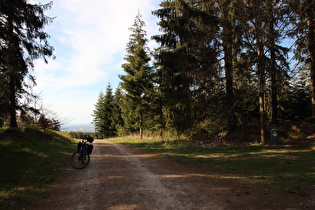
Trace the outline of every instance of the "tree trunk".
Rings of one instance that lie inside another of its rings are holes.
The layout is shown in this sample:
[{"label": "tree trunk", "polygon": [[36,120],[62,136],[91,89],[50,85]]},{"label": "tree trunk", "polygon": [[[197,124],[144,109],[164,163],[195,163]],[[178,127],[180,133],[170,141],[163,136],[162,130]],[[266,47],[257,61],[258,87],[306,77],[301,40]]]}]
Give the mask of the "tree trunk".
[{"label": "tree trunk", "polygon": [[261,143],[265,143],[266,141],[266,118],[265,99],[265,72],[263,64],[262,47],[260,46],[259,45],[257,50],[258,58],[258,67],[259,85],[259,98],[260,116],[261,132],[260,139]]},{"label": "tree trunk", "polygon": [[308,50],[310,61],[310,67],[311,85],[311,89],[312,107],[312,117],[315,117],[315,37],[314,33],[315,29],[314,22],[314,10],[315,9],[311,8],[307,10],[307,21],[308,33],[307,42]]},{"label": "tree trunk", "polygon": [[[277,93],[277,73],[276,64],[275,45],[275,38],[274,23],[274,19],[272,16],[270,23],[270,28],[269,26],[270,34],[270,48],[269,46],[270,51],[271,67],[270,66],[271,82],[271,104],[272,108],[271,121],[273,123],[277,123],[278,121],[278,111],[277,106],[278,108]],[[269,14],[273,15],[273,12],[271,11],[271,13]],[[272,9],[272,7],[269,9],[272,10]]]},{"label": "tree trunk", "polygon": [[143,139],[143,115],[141,111],[140,110],[139,116],[140,126],[139,131],[140,139]]},{"label": "tree trunk", "polygon": [[264,144],[266,141],[266,119],[265,98],[265,87],[266,85],[265,76],[264,51],[264,47],[262,42],[263,38],[263,34],[262,21],[263,16],[262,11],[258,8],[262,5],[260,1],[255,1],[256,5],[254,5],[255,9],[257,13],[255,19],[256,19],[255,24],[256,22],[255,31],[256,46],[257,60],[258,77],[259,89],[259,99],[260,121],[261,126],[260,133],[260,142]]},{"label": "tree trunk", "polygon": [[161,125],[159,135],[162,140],[163,135],[163,131],[165,127],[164,123],[163,110],[163,103],[161,98],[160,97],[159,104],[159,115],[160,127]]},{"label": "tree trunk", "polygon": [[15,93],[16,91],[15,78],[14,76],[10,76],[9,87],[9,104],[10,122],[10,127],[19,127],[17,126],[16,111],[16,97]]},{"label": "tree trunk", "polygon": [[227,17],[223,21],[223,38],[224,60],[225,64],[224,69],[225,67],[226,87],[226,94],[227,102],[226,106],[228,126],[228,133],[232,132],[237,127],[236,123],[235,114],[235,100],[233,88],[233,64],[232,66],[233,58],[232,59],[233,51],[233,41],[232,26],[228,19],[228,9],[224,7],[224,16]]},{"label": "tree trunk", "polygon": [[9,16],[8,21],[8,26],[7,24],[9,34],[9,38],[8,53],[5,57],[6,63],[5,63],[9,76],[9,92],[8,90],[9,97],[8,95],[9,105],[10,123],[10,127],[18,127],[17,125],[16,110],[17,105],[16,92],[16,76],[18,71],[14,68],[19,65],[16,65],[15,60],[16,52],[18,51],[18,47],[19,45],[14,38],[14,32],[13,21]]}]

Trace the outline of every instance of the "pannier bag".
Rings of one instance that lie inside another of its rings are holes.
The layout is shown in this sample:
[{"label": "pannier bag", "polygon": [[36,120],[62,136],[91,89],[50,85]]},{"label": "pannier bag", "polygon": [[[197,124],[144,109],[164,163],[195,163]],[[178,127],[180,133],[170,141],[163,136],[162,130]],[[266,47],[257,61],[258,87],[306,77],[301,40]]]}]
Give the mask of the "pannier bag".
[{"label": "pannier bag", "polygon": [[[89,144],[88,146],[87,144],[88,153],[91,154],[92,154],[93,149],[93,145]],[[83,144],[80,142],[78,144],[78,150],[80,150]]]},{"label": "pannier bag", "polygon": [[93,145],[88,145],[88,153],[91,154],[92,154],[93,149]]},{"label": "pannier bag", "polygon": [[83,144],[80,142],[78,144],[78,150],[80,150]]},{"label": "pannier bag", "polygon": [[91,143],[93,143],[94,139],[92,137],[88,136],[87,138],[86,136],[86,140]]}]

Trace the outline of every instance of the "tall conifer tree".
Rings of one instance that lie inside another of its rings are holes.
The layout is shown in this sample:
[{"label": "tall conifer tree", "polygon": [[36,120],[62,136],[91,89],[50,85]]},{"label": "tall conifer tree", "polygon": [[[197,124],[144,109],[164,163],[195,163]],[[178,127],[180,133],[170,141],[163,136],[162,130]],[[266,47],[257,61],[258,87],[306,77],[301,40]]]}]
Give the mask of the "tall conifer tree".
[{"label": "tall conifer tree", "polygon": [[98,99],[95,105],[95,108],[92,115],[94,117],[93,120],[93,124],[95,125],[95,129],[103,136],[108,137],[112,137],[116,135],[116,129],[114,123],[113,125],[113,121],[114,97],[112,91],[111,85],[109,84],[108,84],[106,89],[105,94],[102,92],[100,92]]},{"label": "tall conifer tree", "polygon": [[122,109],[123,99],[122,91],[120,87],[117,87],[114,94],[113,104],[112,115],[112,127],[115,128],[115,135],[123,135],[124,133],[122,132],[124,125],[123,119],[122,116]]},{"label": "tall conifer tree", "polygon": [[1,95],[6,102],[10,118],[10,127],[17,127],[17,120],[16,118],[17,110],[24,111],[19,102],[20,99],[27,94],[27,86],[24,80],[27,76],[35,85],[35,78],[30,73],[30,71],[33,67],[33,61],[38,58],[42,58],[47,62],[46,58],[52,56],[53,48],[47,43],[48,34],[43,31],[44,26],[53,20],[45,15],[44,12],[51,7],[52,3],[43,5],[39,4],[39,5],[28,3],[28,0],[0,0],[0,13],[1,25],[0,29],[1,61],[0,65],[1,75],[1,82],[4,82],[6,88],[4,90],[2,95]]},{"label": "tall conifer tree", "polygon": [[140,137],[141,139],[143,135],[144,119],[144,115],[148,109],[149,99],[148,95],[153,87],[151,77],[151,69],[149,65],[150,58],[149,55],[149,50],[147,46],[148,41],[146,37],[146,31],[143,29],[145,25],[144,21],[141,20],[141,15],[139,12],[136,17],[133,25],[130,29],[131,33],[129,41],[127,44],[127,54],[125,60],[128,62],[122,65],[122,66],[126,74],[119,76],[122,81],[120,84],[122,88],[125,92],[125,103],[127,103],[128,110],[125,110],[130,113],[124,113],[129,115],[125,120],[134,121],[132,123],[135,129],[139,131]]},{"label": "tall conifer tree", "polygon": [[315,117],[315,0],[296,0],[294,1],[288,1],[290,9],[293,13],[291,21],[293,27],[292,34],[297,39],[295,44],[297,48],[295,52],[297,60],[307,65],[311,81],[310,83],[311,89],[312,116]]},{"label": "tall conifer tree", "polygon": [[213,9],[209,3],[205,1],[198,1],[198,2],[178,0],[164,1],[160,4],[162,8],[153,12],[153,14],[160,18],[159,25],[163,34],[154,36],[154,39],[161,44],[157,63],[159,67],[158,72],[160,79],[161,92],[165,98],[163,101],[168,113],[167,123],[179,133],[190,133],[199,122],[205,119],[205,113],[208,108],[207,103],[208,97],[214,83],[214,79],[218,74],[216,66],[217,61],[216,36],[218,29],[217,20],[213,15]]},{"label": "tall conifer tree", "polygon": [[95,130],[102,135],[106,132],[105,129],[103,120],[105,115],[105,96],[103,92],[100,92],[98,96],[98,98],[96,103],[95,106],[94,104],[95,108],[93,111],[93,115],[92,113],[93,119],[93,123],[95,127]]},{"label": "tall conifer tree", "polygon": [[104,98],[104,102],[105,106],[103,123],[105,128],[105,132],[107,132],[103,134],[107,137],[111,137],[115,136],[116,132],[115,126],[113,123],[113,111],[114,105],[113,107],[114,99],[114,98],[111,85],[109,84],[108,83],[106,90],[106,92]]}]

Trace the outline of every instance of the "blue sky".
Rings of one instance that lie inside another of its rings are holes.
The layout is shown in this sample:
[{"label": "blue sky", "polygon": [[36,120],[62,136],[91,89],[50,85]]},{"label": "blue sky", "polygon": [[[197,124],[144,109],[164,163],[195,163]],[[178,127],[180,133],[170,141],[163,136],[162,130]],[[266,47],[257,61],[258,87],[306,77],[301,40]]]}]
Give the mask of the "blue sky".
[{"label": "blue sky", "polygon": [[[50,59],[48,65],[41,60],[36,61],[35,71],[33,73],[36,77],[37,85],[33,90],[41,96],[45,108],[55,112],[62,121],[72,124],[79,123],[90,123],[94,119],[91,115],[100,92],[105,90],[109,82],[114,91],[119,82],[118,74],[125,74],[121,68],[126,52],[126,45],[129,40],[130,31],[128,30],[133,24],[135,18],[139,10],[142,15],[142,20],[146,22],[147,39],[160,32],[157,25],[158,19],[150,13],[159,8],[160,0],[54,0],[54,4],[50,10],[46,12],[46,16],[56,17],[54,21],[44,29],[51,37],[49,41],[55,49],[54,53],[56,57],[54,60]],[[32,0],[31,2],[49,3],[49,0]],[[151,40],[148,46],[152,49],[156,44]]]}]

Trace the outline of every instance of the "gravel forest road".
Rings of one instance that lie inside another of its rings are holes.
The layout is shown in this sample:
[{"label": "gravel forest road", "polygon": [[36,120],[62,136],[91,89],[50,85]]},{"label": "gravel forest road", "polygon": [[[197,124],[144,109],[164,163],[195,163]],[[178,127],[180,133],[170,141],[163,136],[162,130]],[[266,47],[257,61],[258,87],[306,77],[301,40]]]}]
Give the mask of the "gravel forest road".
[{"label": "gravel forest road", "polygon": [[194,171],[194,170],[167,159],[150,153],[146,151],[118,144],[111,143],[104,140],[95,140],[93,144],[94,148],[90,164],[84,169],[80,170],[74,169],[70,166],[64,169],[55,183],[48,187],[47,192],[48,195],[25,208],[26,209],[110,209],[114,210],[119,209],[129,210],[130,209],[144,209],[153,210],[157,209],[166,210],[176,209],[180,210],[185,209],[263,209],[307,209],[311,206],[304,204],[306,200],[300,200],[288,202],[289,197],[277,197],[273,196],[274,192],[269,192],[268,189],[260,189],[257,185],[253,191],[252,188],[253,184],[235,182],[231,179],[226,180],[219,179],[214,175]]}]

